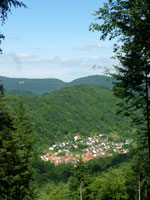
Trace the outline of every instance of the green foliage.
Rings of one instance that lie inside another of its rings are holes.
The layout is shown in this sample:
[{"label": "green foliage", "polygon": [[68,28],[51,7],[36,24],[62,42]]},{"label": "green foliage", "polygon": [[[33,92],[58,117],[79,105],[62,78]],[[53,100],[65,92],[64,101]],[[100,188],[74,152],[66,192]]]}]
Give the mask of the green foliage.
[{"label": "green foliage", "polygon": [[107,199],[114,200],[127,200],[128,198],[127,189],[125,183],[126,181],[125,176],[122,170],[118,169],[113,169],[115,170],[110,170],[110,172],[103,174],[97,178],[96,179],[91,185],[90,188],[91,192],[90,193],[91,198],[89,199],[109,200]]},{"label": "green foliage", "polygon": [[90,181],[87,169],[81,158],[80,158],[75,167],[73,171],[73,176],[70,178],[69,183],[70,195],[71,199],[80,199],[78,198],[86,200],[89,195],[88,184],[89,186]]},{"label": "green foliage", "polygon": [[132,0],[134,1],[126,0],[128,1],[120,0],[109,0],[108,3],[105,3],[103,8],[101,8],[94,14],[99,18],[96,18],[104,22],[101,24],[92,24],[91,29],[101,31],[101,39],[105,40],[108,35],[110,40],[117,37],[121,45],[115,44],[114,51],[116,54],[116,58],[119,60],[120,64],[119,66],[115,66],[116,72],[113,76],[117,81],[115,82],[114,91],[115,95],[119,97],[125,101],[123,103],[119,104],[124,114],[130,116],[136,124],[140,125],[141,132],[144,133],[144,137],[142,136],[142,140],[146,135],[147,141],[146,147],[149,147],[149,154],[150,152],[150,99],[149,94],[150,88],[149,84],[150,78],[150,51],[149,47],[150,43],[150,34],[149,30],[150,26],[150,0]]},{"label": "green foliage", "polygon": [[[18,92],[21,96],[26,96],[27,94],[26,90],[27,91],[34,93],[36,95],[40,95],[45,93],[54,91],[62,88],[75,86],[76,85],[82,85],[80,84],[89,85],[96,85],[100,86],[111,87],[113,86],[112,82],[112,78],[107,78],[109,77],[98,75],[93,75],[95,76],[82,77],[84,78],[77,79],[71,82],[64,82],[58,79],[51,79],[53,78],[45,79],[32,79],[18,78],[14,78],[0,77],[1,81],[2,80],[8,93],[17,94],[18,96]],[[20,92],[23,91],[22,93]]]},{"label": "green foliage", "polygon": [[51,193],[47,195],[42,196],[37,200],[59,200],[57,199],[66,200],[71,200],[70,196],[69,198],[69,194],[68,191],[69,193],[68,187],[69,186],[65,185],[60,184],[60,185],[54,187],[52,192]]},{"label": "green foliage", "polygon": [[[64,164],[55,166],[49,162],[44,162],[40,160],[38,162],[35,166],[38,172],[37,176],[35,177],[39,184],[38,185],[39,190],[44,192],[40,192],[40,196],[38,200],[55,199],[75,200],[80,198],[80,184],[82,180],[82,196],[83,200],[112,199],[118,199],[120,200],[125,199],[132,200],[137,199],[138,185],[137,179],[138,177],[135,173],[133,169],[135,167],[130,167],[132,160],[134,165],[139,166],[138,162],[134,158],[135,152],[132,152],[127,155],[116,155],[112,157],[107,157],[95,159],[91,160],[86,163],[79,161],[77,165],[73,169],[73,166]],[[144,164],[140,166],[142,167],[144,172],[142,176],[147,180],[149,176],[148,173],[149,166]],[[147,170],[147,176],[143,176],[145,172],[145,175]],[[144,181],[143,184],[142,187],[144,187]]]},{"label": "green foliage", "polygon": [[88,162],[89,163],[84,163],[80,160],[77,165],[73,170],[73,173],[69,180],[65,183],[58,182],[56,185],[49,180],[48,184],[43,188],[42,186],[43,193],[40,193],[40,197],[37,199],[40,200],[56,199],[73,200],[80,199],[80,186],[82,181],[82,199],[85,200],[109,200],[107,199],[114,200],[135,200],[139,199],[139,176],[140,178],[140,184],[141,200],[149,200],[149,186],[150,180],[149,176],[150,168],[149,164],[148,153],[141,153],[140,155],[135,157],[131,156],[130,160],[126,158],[122,158],[122,161],[119,162],[120,158],[114,158],[116,163],[112,162],[113,158],[104,158],[100,160],[98,159],[94,159],[93,162],[97,160],[97,164],[98,163],[105,166],[100,168],[100,171],[94,172],[90,172],[89,164],[91,165],[92,161]]},{"label": "green foliage", "polygon": [[150,194],[150,161],[149,156],[147,151],[139,151],[135,158],[134,159],[132,165],[131,164],[132,170],[132,175],[130,184],[132,184],[134,181],[134,188],[135,198],[139,198],[139,194],[142,200],[147,200],[149,198]]},{"label": "green foliage", "polygon": [[85,164],[88,170],[88,173],[92,175],[101,173],[102,172],[106,171],[110,168],[113,167],[111,168],[116,168],[122,164],[125,163],[130,163],[130,162],[133,158],[133,154],[134,156],[135,152],[127,154],[118,154],[111,157],[103,157],[91,160],[90,160],[86,163]]},{"label": "green foliage", "polygon": [[0,191],[0,199],[3,200],[3,199],[12,200],[32,199],[33,189],[31,184],[33,171],[32,166],[33,153],[32,152],[33,137],[32,132],[31,125],[28,120],[24,111],[24,108],[22,103],[19,104],[20,106],[15,116],[11,112],[10,114],[6,102],[5,97],[1,89],[0,100],[0,113],[1,119],[0,124],[1,122],[0,131],[0,186],[1,184]]},{"label": "green foliage", "polygon": [[37,95],[30,91],[22,90],[18,90],[14,89],[16,90],[8,90],[7,93],[11,95],[18,96],[32,97],[37,96]]},{"label": "green foliage", "polygon": [[[24,101],[33,121],[35,124],[36,131],[38,134],[39,140],[39,144],[50,145],[57,141],[63,141],[69,138],[73,135],[79,134],[85,136],[89,136],[93,132],[97,134],[105,133],[107,135],[114,131],[115,131],[120,135],[125,134],[131,127],[127,118],[120,117],[116,115],[116,107],[115,105],[117,101],[113,95],[111,89],[106,88],[98,86],[88,86],[82,85],[80,86],[76,86],[69,88],[65,88],[51,93],[36,97],[32,98],[24,98]],[[11,97],[12,104],[16,104],[16,98]],[[129,130],[128,132],[128,137],[132,136]]]},{"label": "green foliage", "polygon": [[79,85],[94,85],[101,86],[105,87],[112,88],[113,84],[112,83],[113,79],[110,77],[105,76],[101,75],[95,75],[91,76],[85,77],[77,79],[76,79],[69,83],[68,84],[69,87]]},{"label": "green foliage", "polygon": [[34,163],[34,167],[36,170],[34,176],[34,177],[36,180],[38,187],[43,187],[46,183],[50,182],[54,182],[56,184],[60,183],[58,182],[66,183],[71,175],[72,175],[73,166],[70,164],[61,164],[57,166],[54,166],[54,164],[50,162],[44,162],[39,158],[40,159],[36,159]]},{"label": "green foliage", "polygon": [[14,159],[14,155],[16,152],[16,145],[14,145],[13,132],[13,119],[7,108],[6,104],[6,100],[4,94],[3,87],[4,86],[0,85],[0,186],[1,184],[0,191],[0,199],[4,199],[7,198],[8,194],[12,195],[13,190],[11,187],[13,183],[12,177],[15,178],[15,176],[11,176],[14,174],[14,169],[13,167],[15,166]]},{"label": "green foliage", "polygon": [[[98,20],[102,20],[104,22],[99,24],[91,24],[90,29],[94,31],[94,30],[101,31],[101,38],[99,39],[105,40],[107,36],[111,39],[117,38],[119,44],[114,44],[114,51],[117,55],[115,57],[119,60],[120,64],[119,66],[115,66],[116,74],[112,74],[115,80],[113,91],[116,96],[124,100],[124,102],[119,103],[120,109],[120,113],[130,117],[137,126],[140,137],[136,136],[140,142],[140,146],[145,147],[149,149],[149,154],[141,152],[134,161],[132,168],[131,176],[128,180],[128,184],[130,184],[128,191],[130,195],[128,199],[140,199],[145,200],[149,199],[150,195],[150,189],[149,185],[150,181],[149,175],[150,169],[150,164],[149,166],[150,158],[150,96],[149,98],[150,90],[150,51],[149,47],[150,43],[150,34],[149,30],[150,26],[150,0],[132,0],[134,1],[126,0],[108,0],[108,3],[104,3],[104,6],[94,13]],[[133,188],[130,186],[133,185]]]},{"label": "green foliage", "polygon": [[14,137],[16,141],[17,147],[17,153],[15,157],[17,169],[16,167],[16,173],[18,178],[15,181],[15,187],[17,188],[18,192],[19,195],[14,198],[18,199],[24,199],[25,195],[27,199],[31,199],[32,197],[31,185],[31,181],[33,181],[33,163],[34,157],[33,148],[33,144],[35,140],[35,136],[33,130],[33,125],[30,121],[28,116],[25,111],[25,108],[21,99],[19,99],[18,106],[18,107],[14,121],[14,128],[15,130]]},{"label": "green foliage", "polygon": [[44,93],[53,91],[61,88],[64,87],[65,84],[66,83],[58,79],[34,79],[18,78],[14,78],[0,77],[0,78],[3,82],[4,86],[5,84],[5,89],[9,91],[10,90],[19,90],[28,91],[33,93],[37,95],[39,95],[44,94]]}]

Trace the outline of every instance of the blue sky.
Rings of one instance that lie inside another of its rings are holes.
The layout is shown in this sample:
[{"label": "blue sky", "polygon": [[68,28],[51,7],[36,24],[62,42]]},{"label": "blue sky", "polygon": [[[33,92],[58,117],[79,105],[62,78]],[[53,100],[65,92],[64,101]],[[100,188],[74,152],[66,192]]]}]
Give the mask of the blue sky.
[{"label": "blue sky", "polygon": [[[109,58],[113,55],[113,43],[106,41],[99,41],[100,33],[96,32],[89,32],[89,24],[95,21],[95,17],[91,14],[103,5],[104,0],[26,0],[22,0],[28,7],[28,9],[13,9],[6,22],[5,25],[0,27],[0,33],[3,33],[6,37],[1,46],[3,50],[3,55],[0,55],[0,75],[4,76],[13,77],[44,78],[58,78],[65,81],[70,81],[77,78],[97,74],[102,74],[105,67],[111,67],[116,61]],[[98,66],[96,70],[93,69],[93,64]]]}]

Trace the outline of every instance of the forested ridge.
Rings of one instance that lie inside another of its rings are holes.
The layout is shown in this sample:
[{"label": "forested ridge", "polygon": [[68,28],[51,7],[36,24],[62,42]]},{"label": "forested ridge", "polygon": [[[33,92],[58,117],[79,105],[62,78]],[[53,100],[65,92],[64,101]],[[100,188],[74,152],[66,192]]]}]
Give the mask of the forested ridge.
[{"label": "forested ridge", "polygon": [[[100,199],[101,191],[105,191],[103,195],[116,195],[119,186],[120,193],[119,198],[125,195],[125,199],[130,199],[127,193],[128,190],[134,194],[136,189],[126,186],[128,180],[126,177],[126,173],[133,174],[131,167],[133,165],[132,161],[134,154],[134,149],[127,154],[110,157],[99,158],[91,160],[86,163],[79,161],[79,171],[71,164],[63,164],[56,166],[52,163],[42,161],[40,157],[42,153],[47,151],[49,146],[65,139],[67,140],[74,135],[82,135],[87,137],[93,135],[97,135],[101,133],[108,135],[115,136],[117,135],[121,138],[127,137],[128,138],[134,138],[134,129],[130,122],[127,118],[121,117],[116,115],[117,106],[116,108],[117,99],[114,96],[111,89],[98,86],[84,85],[61,89],[41,96],[31,97],[23,97],[21,98],[30,117],[30,119],[34,124],[36,134],[36,138],[34,146],[34,151],[38,152],[33,164],[34,170],[34,186],[36,190],[35,194],[35,199],[41,200],[52,199],[62,199],[66,200],[73,199],[77,199],[79,195],[80,176],[83,177],[83,199]],[[12,106],[12,110],[16,110],[18,106],[18,99],[20,102],[20,97],[8,96],[8,103]],[[109,181],[109,175],[113,181],[110,187],[108,185]],[[118,181],[118,185],[115,189],[114,187]],[[134,181],[132,177],[130,181]]]},{"label": "forested ridge", "polygon": [[22,95],[27,96],[27,92],[29,92],[29,96],[30,96],[30,92],[34,93],[36,95],[40,95],[45,93],[48,92],[48,93],[62,88],[75,86],[76,85],[82,85],[80,84],[89,85],[96,85],[108,87],[112,87],[113,86],[112,81],[113,79],[107,76],[99,75],[94,75],[92,76],[84,77],[77,79],[74,80],[70,82],[65,82],[61,80],[52,78],[46,79],[37,79],[17,78],[12,78],[4,77],[0,76],[0,79],[5,86],[6,91],[15,95],[19,95],[21,91]]},{"label": "forested ridge", "polygon": [[[150,40],[150,0],[109,0],[94,14],[99,22],[90,24],[90,30],[95,31],[101,31],[100,39],[104,41],[107,37],[111,40],[117,37],[118,41],[114,46],[115,58],[119,59],[119,65],[114,65],[115,73],[109,73],[115,80],[113,89],[97,86],[93,86],[93,82],[86,86],[81,84],[86,84],[82,78],[76,81],[79,86],[75,86],[61,89],[60,86],[63,82],[59,80],[58,87],[53,87],[49,91],[49,86],[43,91],[43,86],[38,88],[34,86],[35,91],[24,88],[27,91],[13,91],[12,93],[34,97],[18,97],[6,94],[3,86],[0,82],[0,200],[94,200],[150,200],[150,99],[149,95],[150,87],[150,52],[149,48]],[[76,164],[60,164],[56,166],[47,160],[47,162],[42,160],[41,154],[46,152],[49,145],[57,143],[63,139],[67,138],[67,140],[75,135],[90,136],[101,134],[122,137],[130,137],[134,143],[128,152],[91,159],[87,162],[83,162],[81,154]],[[4,24],[12,7],[22,7],[27,8],[24,3],[16,0],[0,0],[0,22]],[[21,78],[18,82],[20,86],[26,84]],[[0,33],[0,44],[5,37]],[[116,115],[117,108],[116,103],[118,106],[120,116]],[[39,94],[45,93],[40,96],[35,96],[32,92]],[[56,91],[49,93],[44,92]],[[2,50],[0,47],[0,54]]]},{"label": "forested ridge", "polygon": [[[103,134],[110,135],[119,135],[123,137],[128,137],[130,138],[135,137],[130,133],[134,128],[126,117],[123,117],[116,115],[117,108],[116,106],[117,100],[112,93],[112,90],[108,88],[98,86],[86,85],[82,85],[78,86],[75,86],[58,90],[51,93],[36,97],[30,98],[23,98],[24,103],[29,113],[32,120],[35,124],[35,128],[38,135],[39,140],[39,145],[50,145],[58,141],[63,141],[65,137],[76,135],[81,135],[86,136]],[[10,101],[12,105],[16,105],[17,97],[10,97]]]},{"label": "forested ridge", "polygon": [[[40,157],[44,149],[47,152],[47,147],[56,142],[61,141],[73,135],[79,135],[88,136],[103,133],[113,135],[117,135],[120,137],[126,137],[135,138],[134,128],[129,120],[116,115],[117,106],[116,108],[117,99],[114,96],[111,89],[99,86],[83,85],[63,89],[39,96],[33,97],[16,97],[8,94],[5,102],[11,106],[12,113],[20,113],[21,120],[15,122],[18,133],[25,130],[25,126],[24,120],[31,120],[34,124],[34,131],[36,134],[32,152],[36,152],[35,156],[29,156],[32,160],[32,165],[30,164],[33,168],[33,181],[30,188],[34,195],[29,199],[44,200],[56,200],[54,199],[74,200],[78,199],[82,188],[82,195],[83,199],[95,200],[112,198],[113,199],[121,199],[132,200],[137,198],[139,184],[136,178],[141,175],[143,181],[147,181],[145,178],[145,174],[149,173],[148,168],[142,168],[143,165],[149,166],[146,158],[147,154],[142,154],[144,161],[140,162],[136,155],[135,157],[136,146],[131,149],[129,153],[116,155],[108,157],[97,158],[84,163],[80,159],[76,166],[69,164],[63,164],[56,166],[52,163],[42,161]],[[28,118],[23,118],[21,117],[24,112],[28,113]],[[30,127],[27,122],[26,133],[30,132]],[[143,185],[143,190],[146,191],[146,186]],[[22,107],[22,101],[25,106]],[[134,188],[132,185],[134,182]]]}]

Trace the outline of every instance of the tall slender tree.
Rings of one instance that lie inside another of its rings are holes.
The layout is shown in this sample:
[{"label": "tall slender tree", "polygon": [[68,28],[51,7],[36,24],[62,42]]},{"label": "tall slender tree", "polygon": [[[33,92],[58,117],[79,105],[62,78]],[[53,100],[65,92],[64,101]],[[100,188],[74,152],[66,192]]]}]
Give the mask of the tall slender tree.
[{"label": "tall slender tree", "polygon": [[70,194],[72,200],[76,199],[85,200],[89,199],[89,192],[88,185],[90,184],[90,180],[89,178],[87,169],[81,157],[80,158],[78,162],[77,162],[75,167],[73,171],[73,175],[70,179],[69,185],[71,193]]},{"label": "tall slender tree", "polygon": [[29,120],[25,112],[23,104],[20,101],[19,106],[15,116],[10,112],[6,102],[6,98],[3,91],[3,87],[1,85],[0,94],[0,200],[12,200],[16,199],[17,200],[32,199],[32,192],[33,194],[32,185],[32,176],[33,174],[32,161],[34,157],[33,152],[33,148],[32,150],[34,139],[32,125]]},{"label": "tall slender tree", "polygon": [[8,195],[12,196],[11,195],[11,191],[12,193],[13,188],[10,189],[10,185],[11,185],[13,181],[12,178],[14,173],[13,168],[14,164],[13,159],[14,161],[14,155],[15,147],[13,144],[13,138],[12,134],[13,130],[13,119],[7,108],[5,100],[4,91],[2,84],[0,87],[0,199],[7,199]]},{"label": "tall slender tree", "polygon": [[113,75],[115,79],[115,85],[113,89],[116,96],[117,96],[124,100],[124,102],[119,104],[122,109],[123,113],[131,116],[134,122],[141,126],[141,132],[145,134],[144,141],[149,150],[149,156],[150,154],[150,99],[149,95],[150,87],[150,27],[150,0],[142,0],[108,0],[108,3],[104,3],[104,7],[95,12],[95,15],[100,22],[100,24],[96,23],[90,25],[90,30],[96,30],[101,32],[100,40],[105,40],[108,36],[110,40],[117,38],[117,42],[114,46],[114,52],[116,53],[116,57],[119,61],[121,65],[115,66],[116,73]]},{"label": "tall slender tree", "polygon": [[133,174],[131,177],[132,184],[134,184],[135,195],[135,199],[142,200],[149,200],[150,194],[150,159],[148,159],[148,152],[146,151],[142,151],[144,152],[138,152],[138,153],[134,159],[132,165],[131,164],[132,168]]},{"label": "tall slender tree", "polygon": [[13,136],[15,140],[17,148],[15,156],[15,160],[16,164],[14,170],[15,168],[16,179],[14,184],[15,190],[14,195],[14,199],[19,200],[24,199],[26,196],[26,199],[32,199],[33,190],[32,186],[33,178],[33,164],[34,156],[33,145],[35,137],[34,136],[33,125],[28,116],[26,113],[25,108],[21,99],[20,98],[18,104],[18,108],[16,111],[16,115],[14,121],[14,128],[15,130]]},{"label": "tall slender tree", "polygon": [[[31,199],[30,185],[32,177],[32,164],[31,166],[32,158],[32,147],[33,141],[31,125],[26,117],[24,110],[23,104],[20,103],[19,111],[17,113],[16,118],[10,113],[5,100],[4,89],[2,84],[0,84],[0,200],[12,200]],[[0,20],[3,26],[8,16],[8,14],[11,10],[12,6],[17,7],[27,7],[22,2],[15,0],[0,0]],[[5,35],[0,34],[0,45]],[[2,49],[0,47],[0,53],[2,53]]]}]

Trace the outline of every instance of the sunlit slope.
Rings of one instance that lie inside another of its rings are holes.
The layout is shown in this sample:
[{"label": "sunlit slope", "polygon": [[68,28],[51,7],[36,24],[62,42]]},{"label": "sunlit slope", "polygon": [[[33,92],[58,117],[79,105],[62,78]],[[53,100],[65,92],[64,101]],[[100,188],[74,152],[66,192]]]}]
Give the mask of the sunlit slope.
[{"label": "sunlit slope", "polygon": [[112,132],[116,131],[118,135],[124,135],[126,131],[130,129],[129,124],[126,118],[122,118],[116,115],[116,99],[113,95],[111,89],[106,88],[97,86],[80,85],[55,91],[51,93],[36,97],[32,98],[24,98],[25,103],[31,116],[33,121],[34,121],[36,130],[39,136],[39,140],[41,144],[51,143],[57,140],[64,140],[65,136],[81,134],[87,136],[91,134],[109,134]]}]

